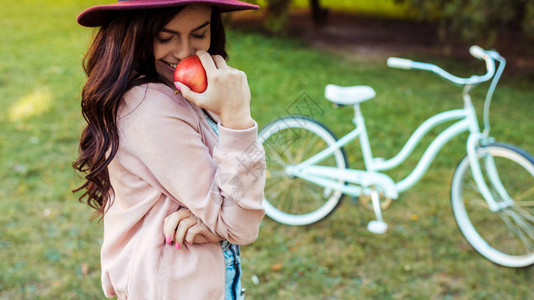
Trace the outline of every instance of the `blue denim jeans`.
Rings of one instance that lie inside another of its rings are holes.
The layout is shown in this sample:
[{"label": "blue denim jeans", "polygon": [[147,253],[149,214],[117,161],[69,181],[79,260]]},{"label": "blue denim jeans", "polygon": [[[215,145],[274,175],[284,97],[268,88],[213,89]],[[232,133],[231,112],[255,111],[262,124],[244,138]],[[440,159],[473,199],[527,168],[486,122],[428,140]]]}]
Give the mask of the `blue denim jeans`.
[{"label": "blue denim jeans", "polygon": [[227,241],[221,241],[220,243],[222,248],[225,260],[226,270],[225,293],[225,300],[244,300],[244,292],[241,287],[241,267],[239,246],[231,243]]}]

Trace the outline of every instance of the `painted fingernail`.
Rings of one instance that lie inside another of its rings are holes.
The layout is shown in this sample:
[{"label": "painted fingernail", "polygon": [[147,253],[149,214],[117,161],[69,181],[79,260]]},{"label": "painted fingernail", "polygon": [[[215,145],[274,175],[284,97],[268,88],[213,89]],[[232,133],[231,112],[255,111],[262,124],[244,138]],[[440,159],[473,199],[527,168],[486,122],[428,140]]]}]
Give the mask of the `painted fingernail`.
[{"label": "painted fingernail", "polygon": [[178,243],[176,243],[176,249],[179,250],[180,248],[180,244]]},{"label": "painted fingernail", "polygon": [[171,236],[170,235],[166,235],[166,242],[169,246],[171,243]]}]

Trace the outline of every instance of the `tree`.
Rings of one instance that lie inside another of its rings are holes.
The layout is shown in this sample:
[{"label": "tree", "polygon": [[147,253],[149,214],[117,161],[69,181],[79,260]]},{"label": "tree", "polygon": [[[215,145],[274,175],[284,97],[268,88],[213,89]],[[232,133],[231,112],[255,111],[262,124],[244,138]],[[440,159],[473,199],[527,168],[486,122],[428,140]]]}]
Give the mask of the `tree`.
[{"label": "tree", "polygon": [[437,23],[439,27],[440,37],[442,41],[460,38],[465,41],[480,43],[487,47],[494,46],[504,32],[514,32],[523,37],[533,37],[534,21],[534,0],[395,0],[399,2],[407,3],[420,20],[433,22]]},{"label": "tree", "polygon": [[265,23],[266,28],[270,31],[274,33],[279,33],[283,28],[287,21],[291,0],[267,0],[267,5]]},{"label": "tree", "polygon": [[[273,33],[277,33],[281,32],[288,19],[291,0],[266,0],[267,4],[266,9],[265,25],[267,29]],[[321,26],[325,24],[328,12],[328,10],[322,7],[319,0],[309,0],[310,10],[310,14],[313,21],[316,26]]]}]

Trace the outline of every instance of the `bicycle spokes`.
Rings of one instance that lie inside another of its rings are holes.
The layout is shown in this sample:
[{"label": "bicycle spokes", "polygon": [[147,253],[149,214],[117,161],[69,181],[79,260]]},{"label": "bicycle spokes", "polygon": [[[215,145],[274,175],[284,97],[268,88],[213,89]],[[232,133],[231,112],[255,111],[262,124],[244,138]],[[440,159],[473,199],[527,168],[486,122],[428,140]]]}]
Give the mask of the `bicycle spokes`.
[{"label": "bicycle spokes", "polygon": [[[496,144],[487,146],[477,150],[478,160],[483,181],[495,205],[488,204],[473,176],[470,164],[466,158],[459,164],[453,179],[451,196],[455,217],[462,232],[471,245],[479,252],[495,263],[510,267],[528,266],[534,263],[534,160],[512,147]],[[494,205],[498,209],[491,209]]]}]

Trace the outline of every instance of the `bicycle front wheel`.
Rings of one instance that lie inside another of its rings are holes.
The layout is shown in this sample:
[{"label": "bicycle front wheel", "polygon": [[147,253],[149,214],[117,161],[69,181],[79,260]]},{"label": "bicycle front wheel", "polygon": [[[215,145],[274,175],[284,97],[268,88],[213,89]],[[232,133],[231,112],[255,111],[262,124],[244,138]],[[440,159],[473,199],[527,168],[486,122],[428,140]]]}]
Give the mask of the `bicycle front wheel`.
[{"label": "bicycle front wheel", "polygon": [[[342,191],[334,190],[320,186],[300,178],[288,175],[286,171],[287,167],[294,166],[304,161],[335,143],[337,139],[332,132],[319,122],[305,117],[290,116],[278,119],[268,124],[259,134],[259,140],[265,148],[267,168],[263,202],[267,216],[278,222],[288,225],[306,225],[314,223],[328,216],[337,206],[342,196]],[[337,148],[332,155],[321,161],[319,165],[343,169],[347,168],[346,154],[342,148]],[[340,183],[345,184],[341,179]]]},{"label": "bicycle front wheel", "polygon": [[[507,267],[526,267],[534,264],[534,159],[524,151],[516,147],[503,144],[493,144],[478,148],[477,155],[485,182],[500,208],[495,211],[491,211],[487,202],[483,197],[473,177],[468,157],[464,157],[458,165],[453,177],[451,189],[451,198],[454,215],[461,232],[474,249],[491,261],[499,265]],[[504,196],[499,184],[495,179],[495,173],[511,200]]]}]

